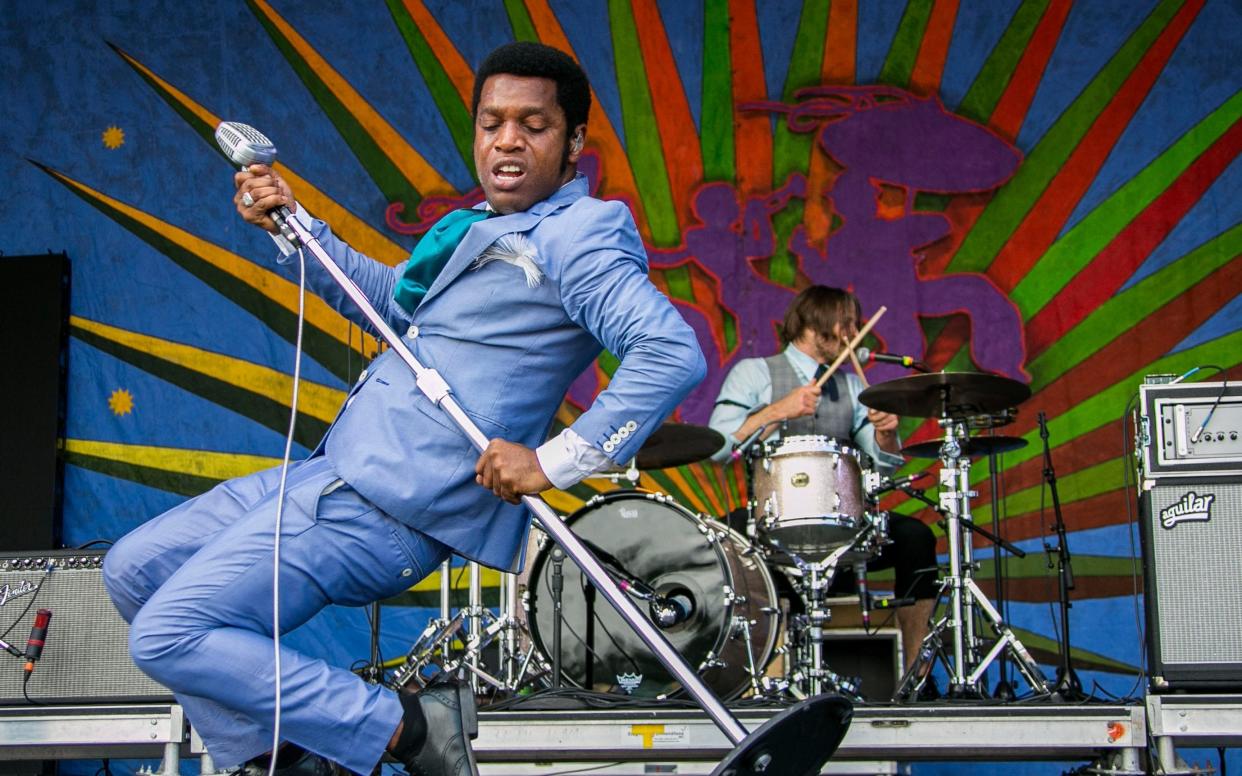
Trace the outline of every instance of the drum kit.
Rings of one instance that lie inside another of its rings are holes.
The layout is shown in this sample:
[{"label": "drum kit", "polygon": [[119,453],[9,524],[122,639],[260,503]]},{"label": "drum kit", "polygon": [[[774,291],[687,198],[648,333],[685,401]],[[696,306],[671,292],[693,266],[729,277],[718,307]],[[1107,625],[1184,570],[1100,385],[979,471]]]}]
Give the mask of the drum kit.
[{"label": "drum kit", "polygon": [[[668,495],[638,488],[642,470],[674,467],[703,460],[723,447],[725,439],[711,428],[668,422],[653,434],[625,470],[598,475],[624,487],[598,495],[564,519],[622,589],[641,606],[708,687],[724,698],[799,699],[831,691],[860,699],[859,680],[832,672],[825,659],[825,629],[830,619],[829,588],[840,565],[854,566],[863,581],[865,564],[888,543],[888,513],[878,508],[880,494],[897,487],[933,506],[940,515],[948,546],[948,563],[940,580],[941,614],[934,616],[918,657],[900,681],[894,700],[915,700],[938,660],[948,674],[950,696],[980,697],[986,669],[999,658],[1011,660],[1034,693],[1049,693],[1047,682],[1027,650],[974,580],[973,533],[1013,552],[1021,552],[971,520],[971,457],[995,456],[1025,445],[1025,440],[982,433],[1011,422],[1030,389],[1015,381],[987,373],[916,374],[867,387],[858,398],[861,404],[898,415],[935,418],[943,434],[939,440],[909,445],[903,454],[940,460],[938,501],[871,470],[867,457],[840,441],[820,436],[788,436],[744,450],[750,488],[745,533],[721,520],[694,513]],[[596,600],[595,588],[572,561],[538,529],[533,529],[522,574],[501,574],[499,604],[495,611],[483,603],[481,568],[469,563],[469,603],[452,615],[449,568],[442,567],[440,611],[401,660],[393,661],[392,687],[423,682],[433,667],[467,672],[478,694],[515,695],[545,688],[567,688],[657,699],[678,695],[682,687],[610,605]],[[779,590],[792,590],[792,599],[782,607]],[[859,593],[865,608],[869,595],[864,586]]]}]

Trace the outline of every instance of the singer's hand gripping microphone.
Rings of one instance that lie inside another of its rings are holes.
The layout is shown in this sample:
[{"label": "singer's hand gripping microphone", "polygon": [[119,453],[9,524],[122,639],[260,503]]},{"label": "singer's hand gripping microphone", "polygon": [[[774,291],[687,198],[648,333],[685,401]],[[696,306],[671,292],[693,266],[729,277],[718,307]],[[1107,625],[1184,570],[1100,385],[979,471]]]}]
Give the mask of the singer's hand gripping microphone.
[{"label": "singer's hand gripping microphone", "polygon": [[[278,152],[275,146],[263,133],[248,125],[238,122],[225,121],[218,125],[215,132],[215,139],[224,154],[244,172],[252,164],[262,164],[270,167],[275,162]],[[291,214],[287,207],[283,205],[268,212],[281,231],[281,235],[289,244],[287,252],[293,252],[293,245],[297,243],[297,237],[293,231],[286,223]]]}]

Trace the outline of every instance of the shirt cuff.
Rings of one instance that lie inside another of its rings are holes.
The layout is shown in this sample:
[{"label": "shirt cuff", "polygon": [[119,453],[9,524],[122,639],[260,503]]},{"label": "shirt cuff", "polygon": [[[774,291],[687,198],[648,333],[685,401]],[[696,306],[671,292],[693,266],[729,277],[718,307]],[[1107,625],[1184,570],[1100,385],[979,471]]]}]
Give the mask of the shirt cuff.
[{"label": "shirt cuff", "polygon": [[[291,257],[297,254],[297,248],[290,243],[283,235],[268,233],[280,251],[281,257],[277,263],[284,264],[291,262]],[[312,218],[301,204],[295,200],[296,208],[291,216],[309,232],[312,226]]]},{"label": "shirt cuff", "polygon": [[612,463],[603,452],[594,447],[572,429],[566,428],[557,436],[547,441],[536,450],[537,459],[544,473],[556,488],[563,490],[573,486],[587,476],[603,470]]}]

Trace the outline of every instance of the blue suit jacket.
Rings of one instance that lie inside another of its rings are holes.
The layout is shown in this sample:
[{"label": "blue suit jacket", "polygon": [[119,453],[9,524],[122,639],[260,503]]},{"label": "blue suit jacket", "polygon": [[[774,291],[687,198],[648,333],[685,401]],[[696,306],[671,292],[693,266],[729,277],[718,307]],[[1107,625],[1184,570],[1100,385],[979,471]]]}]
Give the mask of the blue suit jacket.
[{"label": "blue suit jacket", "polygon": [[[609,385],[571,428],[615,462],[627,461],[705,373],[705,364],[694,333],[664,295],[649,282],[644,248],[627,207],[586,196],[586,180],[581,176],[524,212],[482,220],[472,226],[412,316],[393,302],[393,288],[405,265],[391,268],[353,251],[318,221],[311,230],[426,366],[436,368],[452,388],[455,398],[489,438],[499,437],[534,448],[546,440],[555,413],[572,380],[607,347],[621,362]],[[344,480],[387,513],[453,548],[456,553],[500,569],[519,565],[530,518],[524,506],[507,504],[474,482],[475,451],[448,416],[420,392],[408,367],[389,351],[376,358],[353,389],[320,447]],[[499,237],[520,232],[534,249],[544,279],[532,289],[520,267],[498,260],[471,269],[473,260]],[[313,260],[308,260],[308,284],[324,299],[353,320],[366,325],[349,300]]]}]

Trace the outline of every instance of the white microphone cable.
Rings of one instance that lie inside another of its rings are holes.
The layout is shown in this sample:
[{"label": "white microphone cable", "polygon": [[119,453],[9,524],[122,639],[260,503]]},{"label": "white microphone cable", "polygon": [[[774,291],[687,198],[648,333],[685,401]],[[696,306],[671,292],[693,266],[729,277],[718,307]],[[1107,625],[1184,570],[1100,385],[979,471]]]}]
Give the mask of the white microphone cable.
[{"label": "white microphone cable", "polygon": [[273,738],[268,772],[268,776],[275,776],[280,740],[282,687],[282,667],[280,645],[281,640],[280,625],[279,577],[280,565],[280,542],[287,475],[296,425],[302,351],[305,298],[305,261],[303,248],[298,245],[299,265],[298,314],[296,333],[294,369],[293,373],[290,420],[285,442],[278,492],[274,532],[272,594],[272,623],[275,677]]}]

